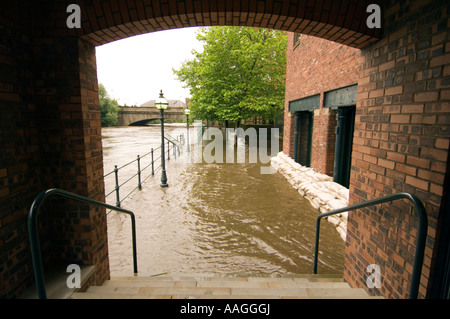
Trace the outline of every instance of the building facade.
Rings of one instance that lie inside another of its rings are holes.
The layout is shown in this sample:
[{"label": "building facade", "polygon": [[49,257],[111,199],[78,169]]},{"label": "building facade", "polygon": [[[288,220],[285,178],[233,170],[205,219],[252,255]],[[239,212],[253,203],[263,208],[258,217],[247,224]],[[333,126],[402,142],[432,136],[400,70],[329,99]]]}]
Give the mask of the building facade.
[{"label": "building facade", "polygon": [[335,181],[348,188],[351,158],[351,150],[354,122],[358,76],[358,58],[360,54],[360,50],[330,41],[310,36],[291,32],[288,36],[284,133],[284,152],[302,165],[313,167],[319,172],[335,177]]},{"label": "building facade", "polygon": [[[389,35],[373,45],[361,50],[319,38],[296,33],[288,34],[285,116],[283,152],[299,163],[333,177],[335,181],[348,188],[350,194],[349,203],[354,204],[400,192],[406,192],[418,197],[424,205],[428,219],[427,236],[419,292],[421,298],[439,297],[439,287],[448,286],[448,264],[444,260],[448,254],[449,206],[445,196],[448,192],[449,166],[450,108],[449,100],[450,50],[448,16],[448,5],[439,6],[439,1],[418,1],[410,5],[404,5],[402,14],[395,10],[386,11],[386,18],[392,19],[388,29]],[[344,279],[353,286],[366,289],[369,293],[390,298],[408,298],[411,283],[418,233],[418,217],[411,204],[401,200],[379,206],[350,212],[348,217]],[[368,286],[367,280],[373,265],[379,267],[381,281],[378,287]],[[416,12],[420,7],[423,14]]]}]

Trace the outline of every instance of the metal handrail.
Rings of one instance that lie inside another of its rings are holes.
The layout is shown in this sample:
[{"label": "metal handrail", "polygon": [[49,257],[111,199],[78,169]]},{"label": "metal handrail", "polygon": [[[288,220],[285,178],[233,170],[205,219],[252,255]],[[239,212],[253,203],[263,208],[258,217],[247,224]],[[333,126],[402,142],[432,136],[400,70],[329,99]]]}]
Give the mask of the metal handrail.
[{"label": "metal handrail", "polygon": [[34,200],[30,208],[28,216],[28,227],[34,273],[35,275],[36,287],[39,299],[47,299],[42,261],[38,232],[37,219],[37,214],[40,207],[47,197],[54,195],[59,196],[100,207],[106,208],[124,213],[130,215],[132,227],[133,261],[134,273],[137,274],[137,263],[136,240],[136,236],[135,217],[134,213],[128,210],[97,201],[90,198],[75,194],[61,189],[54,188],[41,192]]},{"label": "metal handrail", "polygon": [[425,209],[421,201],[415,196],[411,194],[402,192],[403,193],[398,193],[389,195],[375,199],[353,205],[321,214],[317,218],[315,243],[314,258],[314,264],[313,273],[317,274],[317,264],[320,228],[320,220],[324,217],[354,210],[393,201],[400,199],[408,199],[414,204],[416,212],[419,218],[419,223],[418,236],[416,246],[416,251],[414,261],[409,298],[412,299],[417,299],[424,256],[425,244],[427,233],[427,229],[428,223]]},{"label": "metal handrail", "polygon": [[[137,161],[137,159],[133,159],[135,160],[132,160],[127,163],[126,163],[121,166],[117,168],[119,170],[126,167],[127,166]],[[153,152],[151,151],[144,154],[145,155],[140,156],[140,159],[142,159],[147,156],[151,154]],[[112,171],[104,175],[103,177],[106,177],[111,174],[115,172],[114,171],[113,169]],[[161,148],[161,146],[159,146],[155,148],[152,148],[153,151],[155,151]]]}]

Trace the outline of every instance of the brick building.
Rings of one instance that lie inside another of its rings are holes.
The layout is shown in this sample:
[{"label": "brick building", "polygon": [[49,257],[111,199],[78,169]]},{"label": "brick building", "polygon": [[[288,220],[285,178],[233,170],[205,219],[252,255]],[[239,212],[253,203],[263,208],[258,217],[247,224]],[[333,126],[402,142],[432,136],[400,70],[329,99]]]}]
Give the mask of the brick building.
[{"label": "brick building", "polygon": [[[354,56],[348,47],[334,53],[348,57],[350,66],[356,58],[357,79],[351,70],[346,81],[323,82],[321,87],[306,87],[318,74],[309,74],[303,91],[287,96],[292,111],[298,112],[297,127],[307,128],[305,132],[297,129],[297,140],[310,140],[310,151],[298,147],[295,156],[328,174],[335,173],[330,160],[335,157],[332,131],[334,114],[354,105],[354,127],[349,184],[351,204],[400,191],[416,194],[425,204],[429,222],[425,254],[420,283],[420,298],[448,295],[450,280],[446,274],[450,268],[450,206],[447,200],[449,175],[450,85],[450,7],[446,0],[383,1],[381,29],[367,27],[367,5],[381,1],[319,0],[315,1],[265,0],[218,1],[212,0],[109,0],[101,1],[67,0],[20,1],[0,0],[0,298],[17,297],[34,282],[28,237],[27,216],[32,201],[42,190],[56,187],[104,201],[103,163],[95,46],[143,33],[190,26],[239,25],[280,29],[302,34],[299,45],[289,54],[297,54],[302,47],[302,37],[309,42],[307,35],[333,41],[362,51]],[[365,287],[366,265],[376,263],[381,267],[382,287],[369,292],[392,298],[407,298],[418,223],[407,203],[398,201],[394,206],[361,210],[349,216],[347,237],[345,278],[353,287]],[[49,203],[38,219],[46,269],[58,263],[76,263],[95,266],[95,271],[87,284],[100,284],[109,277],[109,266],[105,210],[55,200]],[[80,9],[80,28],[67,28],[68,4],[78,4]],[[351,98],[357,83],[357,102],[350,105],[339,104],[341,97]],[[287,133],[295,129],[295,115],[285,121]],[[320,129],[328,136],[327,140],[315,140],[314,130]],[[293,140],[283,146],[287,153],[294,157]],[[319,148],[328,159],[315,164]]]},{"label": "brick building", "polygon": [[[449,79],[450,63],[449,25],[445,20],[450,8],[436,6],[440,1],[434,1],[422,7],[423,16],[419,17],[416,11],[420,6],[419,2],[406,7],[403,14],[388,9],[389,17],[397,22],[388,29],[391,33],[371,47],[361,50],[323,39],[297,33],[290,33],[288,38],[283,152],[302,165],[312,167],[317,171],[334,177],[335,181],[350,189],[350,205],[398,192],[407,192],[416,196],[424,203],[429,221],[427,244],[419,294],[423,297],[436,297],[437,286],[449,278],[440,272],[444,266],[438,256],[438,242],[442,237],[441,247],[448,247],[448,236],[439,237],[444,229],[448,229],[448,207],[445,196],[448,192],[449,164],[448,156],[450,129]],[[366,288],[369,292],[391,298],[407,298],[412,271],[417,237],[417,217],[407,202],[395,202],[377,208],[365,209],[349,215],[346,246],[345,279],[354,286]],[[381,266],[383,279],[381,289],[368,289],[365,283],[366,267],[372,264]]]},{"label": "brick building", "polygon": [[[358,58],[361,50],[330,41],[297,33],[290,33],[288,37],[285,112],[283,151],[302,165],[313,167],[319,172],[335,177],[336,181],[348,187],[350,172],[351,151],[356,101],[356,91],[358,79]],[[337,140],[336,128],[339,119],[339,136],[343,137]]]}]

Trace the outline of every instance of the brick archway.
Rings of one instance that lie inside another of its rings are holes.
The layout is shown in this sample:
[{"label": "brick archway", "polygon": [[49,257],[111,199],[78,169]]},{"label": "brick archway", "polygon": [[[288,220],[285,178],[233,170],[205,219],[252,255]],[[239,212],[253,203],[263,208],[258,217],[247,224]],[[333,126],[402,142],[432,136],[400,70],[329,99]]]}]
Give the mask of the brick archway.
[{"label": "brick archway", "polygon": [[[0,1],[0,122],[2,129],[0,180],[1,233],[0,283],[7,287],[0,297],[14,297],[33,282],[25,218],[32,199],[45,188],[58,187],[104,201],[103,163],[95,46],[144,33],[191,26],[226,25],[244,25],[279,29],[311,35],[361,49],[357,110],[359,142],[354,148],[365,167],[358,166],[353,169],[356,177],[377,176],[371,185],[363,185],[364,193],[353,192],[352,201],[356,201],[393,191],[410,191],[423,197],[431,221],[421,293],[422,297],[428,295],[432,284],[435,260],[439,258],[440,223],[443,218],[442,200],[448,188],[448,148],[449,50],[448,5],[446,0],[422,1],[390,1],[383,10],[382,29],[369,29],[366,25],[368,4],[382,1],[334,0],[226,0],[93,0],[44,0]],[[96,265],[96,272],[89,284],[101,283],[109,277],[108,249],[106,242],[106,218],[103,211],[83,208],[66,215],[62,212],[57,222],[67,229],[82,228],[82,233],[61,231],[55,256],[59,259]],[[349,269],[347,277],[354,285],[364,285],[363,257],[376,251],[358,239],[347,250]],[[77,3],[81,9],[81,29],[69,29],[66,25],[68,4]],[[405,149],[409,158],[387,158],[393,154],[390,149],[376,153],[375,135],[380,145],[394,142],[399,151]],[[349,228],[352,236],[369,224],[361,217],[354,217]],[[389,131],[379,134],[374,121],[382,117]],[[404,286],[408,284],[409,264],[404,261],[405,275]],[[386,255],[386,270],[394,258]],[[410,141],[406,135],[410,132],[415,136]],[[408,230],[414,226],[401,222]],[[53,241],[47,238],[47,246]]]},{"label": "brick archway", "polygon": [[[19,63],[31,69],[29,84],[24,82],[18,75],[16,82],[24,98],[16,110],[25,109],[35,121],[29,125],[38,129],[39,141],[34,141],[36,152],[35,171],[40,177],[30,189],[30,197],[45,188],[58,187],[104,201],[103,162],[95,51],[96,46],[135,35],[162,30],[193,26],[222,25],[242,25],[272,28],[309,34],[359,48],[369,45],[381,36],[380,29],[369,29],[366,25],[366,7],[371,1],[346,1],[342,0],[302,1],[277,0],[269,1],[254,0],[240,1],[202,0],[148,0],[144,1],[130,0],[91,1],[85,0],[46,0],[38,2],[30,0],[22,3],[7,0],[7,10],[23,28],[15,30],[8,19],[0,22],[20,35],[17,46],[26,45],[32,48],[33,55],[18,54]],[[100,283],[109,277],[108,249],[106,242],[106,215],[98,210],[88,208],[88,212],[78,212],[74,222],[85,225],[82,241],[78,241],[74,249],[69,236],[79,236],[63,233],[57,234],[62,240],[53,249],[59,252],[53,255],[53,259],[97,265],[96,273],[89,284]],[[81,11],[81,28],[68,29],[66,23],[69,14],[66,10],[70,4],[77,4]],[[56,223],[66,224],[69,219],[62,214]],[[18,263],[29,264],[28,255],[24,254]],[[47,238],[44,244],[53,247],[56,241]],[[23,203],[23,211],[29,203]]]},{"label": "brick archway", "polygon": [[381,29],[369,29],[365,23],[369,14],[366,10],[368,5],[377,1],[348,1],[342,0],[296,1],[282,0],[264,1],[254,0],[238,1],[194,0],[138,1],[113,0],[109,1],[78,1],[82,10],[82,27],[77,34],[95,45],[99,45],[134,35],[162,30],[195,26],[232,25],[243,25],[266,28],[270,28],[306,34],[323,38],[354,47],[361,48],[379,39],[381,33]]}]

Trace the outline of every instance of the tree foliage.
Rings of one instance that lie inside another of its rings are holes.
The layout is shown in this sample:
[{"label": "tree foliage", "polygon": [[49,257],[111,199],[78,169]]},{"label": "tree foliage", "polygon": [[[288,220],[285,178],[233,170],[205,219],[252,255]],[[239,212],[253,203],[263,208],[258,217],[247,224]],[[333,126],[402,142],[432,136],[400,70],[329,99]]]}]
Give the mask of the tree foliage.
[{"label": "tree foliage", "polygon": [[283,111],[284,105],[286,54],[286,44],[287,38],[284,32],[266,29],[260,29],[249,27],[211,27],[207,28],[201,28],[197,34],[197,39],[205,43],[203,52],[193,51],[194,59],[185,61],[179,70],[173,70],[178,79],[185,83],[185,87],[190,88],[191,95],[190,106],[193,118],[205,120],[238,121],[261,115],[264,119],[273,120]]},{"label": "tree foliage", "polygon": [[120,107],[115,99],[110,98],[103,84],[99,83],[99,98],[101,118],[101,126],[113,126],[117,125],[118,119],[118,114]]}]

